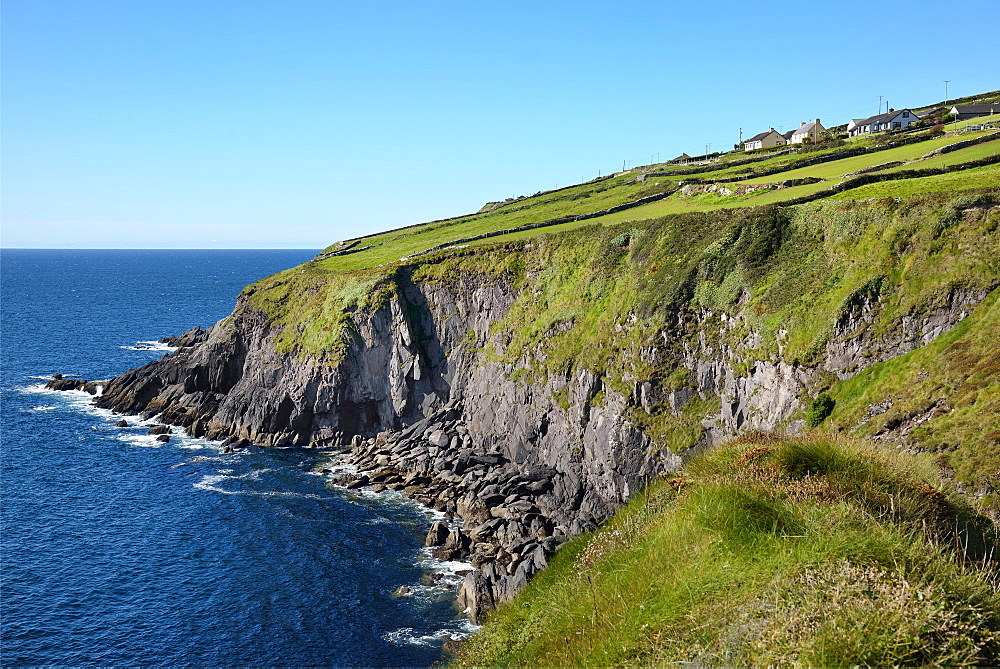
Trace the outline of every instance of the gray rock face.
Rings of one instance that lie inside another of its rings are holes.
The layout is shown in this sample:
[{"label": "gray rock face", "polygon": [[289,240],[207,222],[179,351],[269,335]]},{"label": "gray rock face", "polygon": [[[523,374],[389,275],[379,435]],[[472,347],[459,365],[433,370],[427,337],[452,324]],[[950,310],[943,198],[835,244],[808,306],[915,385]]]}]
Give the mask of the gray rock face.
[{"label": "gray rock face", "polygon": [[[162,422],[183,427],[191,435],[225,440],[226,449],[279,445],[326,447],[349,444],[363,475],[343,482],[347,486],[397,490],[460,521],[461,529],[433,528],[427,540],[439,556],[468,557],[477,568],[464,582],[459,597],[475,619],[510,597],[539,570],[564,538],[588,530],[610,516],[650,479],[681,466],[680,455],[653,441],[630,419],[634,411],[679,411],[696,396],[720,398],[721,410],[705,418],[702,442],[710,445],[746,429],[795,431],[798,425],[790,420],[808,395],[817,371],[779,357],[743,365],[761,341],[753,332],[738,346],[717,335],[732,327],[738,316],[699,314],[686,336],[664,329],[662,346],[642,351],[643,362],[655,363],[668,355],[691,374],[687,385],[668,389],[625,368],[622,378],[635,384],[629,395],[606,386],[601,376],[585,368],[537,377],[531,384],[518,380],[517,365],[493,359],[485,353],[504,343],[490,326],[506,315],[516,297],[512,286],[471,275],[454,277],[449,283],[415,283],[399,278],[399,295],[373,311],[353,313],[356,336],[346,355],[333,365],[309,356],[278,352],[275,327],[243,297],[233,315],[208,330],[192,333],[193,344],[105,383],[96,404],[126,414],[157,415]],[[983,295],[954,293],[947,303],[899,325],[898,332],[873,337],[866,327],[879,307],[878,294],[860,298],[838,323],[820,368],[845,377],[874,362],[911,350],[954,326]],[[622,328],[635,320],[623,313]]]}]

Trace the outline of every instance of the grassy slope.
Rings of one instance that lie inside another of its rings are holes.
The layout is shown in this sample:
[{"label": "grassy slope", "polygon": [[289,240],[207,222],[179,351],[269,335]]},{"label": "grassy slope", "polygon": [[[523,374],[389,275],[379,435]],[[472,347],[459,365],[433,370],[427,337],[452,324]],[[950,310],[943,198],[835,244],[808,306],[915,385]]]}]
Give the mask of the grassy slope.
[{"label": "grassy slope", "polygon": [[990,165],[966,171],[909,179],[874,183],[843,191],[828,198],[832,200],[862,200],[872,198],[897,197],[906,197],[920,193],[951,192],[988,188],[996,188],[1000,181],[1000,165]]},{"label": "grassy slope", "polygon": [[784,172],[778,177],[771,176],[749,179],[747,183],[760,183],[808,177],[815,177],[828,180],[837,179],[864,168],[892,161],[909,161],[922,157],[934,150],[960,140],[947,136],[922,142],[898,147],[870,154],[866,154],[791,170]]},{"label": "grassy slope", "polygon": [[[650,487],[595,535],[578,539],[561,549],[552,564],[516,600],[494,612],[487,626],[472,639],[452,663],[464,666],[530,666],[645,665],[681,662],[723,665],[801,664],[824,666],[862,664],[966,664],[987,662],[1000,654],[1000,607],[995,570],[976,568],[985,547],[995,543],[990,527],[941,487],[940,481],[921,463],[838,440],[814,439],[778,441],[750,436],[689,462],[679,477]],[[955,530],[970,538],[967,550],[955,550]]]}]

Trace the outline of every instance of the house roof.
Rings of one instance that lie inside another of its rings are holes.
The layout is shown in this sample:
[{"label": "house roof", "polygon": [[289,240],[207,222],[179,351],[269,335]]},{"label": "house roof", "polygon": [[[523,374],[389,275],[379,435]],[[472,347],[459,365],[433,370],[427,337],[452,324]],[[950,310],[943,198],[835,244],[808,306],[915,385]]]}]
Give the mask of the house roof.
[{"label": "house roof", "polygon": [[762,132],[744,141],[744,143],[762,140],[769,135],[776,132],[772,129],[767,130],[769,131]]},{"label": "house roof", "polygon": [[872,125],[888,121],[900,115],[904,112],[910,112],[915,117],[917,116],[911,109],[901,109],[899,110],[893,110],[867,118],[858,122],[855,127],[863,125]]},{"label": "house roof", "polygon": [[793,129],[784,133],[782,136],[785,140],[790,140],[793,135],[796,131],[797,130]]},{"label": "house roof", "polygon": [[996,103],[989,104],[959,105],[956,105],[951,108],[952,112],[951,113],[973,113],[1000,113],[1000,104]]},{"label": "house roof", "polygon": [[793,131],[793,135],[796,134],[802,134],[807,133],[812,130],[816,124],[814,120],[813,122],[805,123],[800,124],[799,128],[798,128]]}]

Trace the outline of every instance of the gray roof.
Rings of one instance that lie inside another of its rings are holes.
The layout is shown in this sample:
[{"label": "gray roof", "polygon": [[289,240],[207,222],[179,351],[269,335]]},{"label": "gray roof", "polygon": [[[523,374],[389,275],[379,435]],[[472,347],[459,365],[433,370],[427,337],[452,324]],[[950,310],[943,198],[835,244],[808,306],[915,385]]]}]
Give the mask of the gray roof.
[{"label": "gray roof", "polygon": [[865,125],[875,125],[884,121],[888,121],[904,112],[910,112],[916,119],[916,115],[911,109],[901,109],[897,110],[893,110],[867,118],[858,122],[855,127]]},{"label": "gray roof", "polygon": [[815,125],[815,121],[807,123],[801,124],[799,128],[793,130],[793,134],[805,133],[810,131]]},{"label": "gray roof", "polygon": [[767,130],[769,131],[762,132],[744,141],[744,143],[762,140],[767,136],[773,132],[777,132],[772,129]]},{"label": "gray roof", "polygon": [[951,108],[954,109],[959,113],[1000,113],[1000,103],[993,103],[989,104],[959,105],[955,105]]}]

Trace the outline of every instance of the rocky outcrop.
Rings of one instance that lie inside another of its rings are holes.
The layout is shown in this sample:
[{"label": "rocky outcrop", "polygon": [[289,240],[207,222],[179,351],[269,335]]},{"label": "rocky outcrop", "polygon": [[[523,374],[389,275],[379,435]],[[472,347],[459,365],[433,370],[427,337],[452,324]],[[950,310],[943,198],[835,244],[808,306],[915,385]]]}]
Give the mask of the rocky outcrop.
[{"label": "rocky outcrop", "polygon": [[384,433],[356,444],[351,452],[354,463],[366,473],[341,475],[336,482],[349,488],[368,486],[378,491],[390,488],[444,513],[459,525],[455,528],[441,521],[431,526],[425,543],[440,560],[469,560],[477,569],[466,576],[459,592],[459,603],[476,622],[498,603],[508,601],[539,570],[546,566],[549,555],[569,536],[594,526],[596,519],[586,510],[592,490],[585,488],[571,469],[561,471],[550,466],[522,466],[510,460],[501,449],[477,443],[472,436],[459,403],[453,401],[440,410],[400,432]]},{"label": "rocky outcrop", "polygon": [[78,390],[86,392],[91,395],[100,395],[108,381],[89,381],[82,379],[65,379],[62,374],[56,373],[46,384],[46,388],[51,390],[64,391]]},{"label": "rocky outcrop", "polygon": [[184,332],[178,336],[171,336],[160,338],[158,341],[167,345],[177,347],[189,347],[202,342],[208,337],[211,328],[203,329],[198,325]]}]

